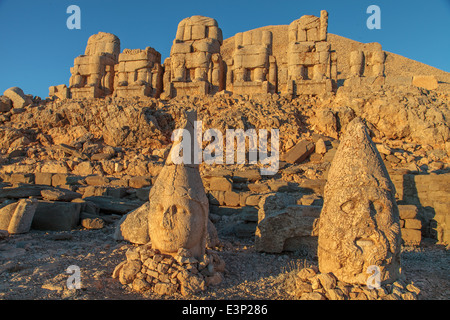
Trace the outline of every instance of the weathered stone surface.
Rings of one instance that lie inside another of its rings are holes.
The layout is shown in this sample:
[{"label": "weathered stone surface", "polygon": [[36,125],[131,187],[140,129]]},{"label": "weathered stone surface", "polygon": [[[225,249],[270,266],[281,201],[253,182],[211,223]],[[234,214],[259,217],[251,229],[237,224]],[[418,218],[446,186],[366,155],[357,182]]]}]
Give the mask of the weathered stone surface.
[{"label": "weathered stone surface", "polygon": [[361,119],[357,118],[349,124],[332,163],[329,173],[324,198],[324,206],[320,216],[318,254],[320,272],[325,273],[332,272],[339,280],[351,283],[358,283],[365,284],[368,276],[366,272],[369,266],[375,265],[380,268],[382,283],[391,283],[397,280],[399,276],[400,260],[400,246],[401,238],[398,208],[395,199],[395,188],[389,176],[382,160]]},{"label": "weathered stone surface", "polygon": [[71,76],[69,81],[71,97],[76,99],[85,98],[99,98],[112,93],[114,89],[114,71],[115,66],[118,62],[118,58],[120,51],[120,40],[113,34],[102,32],[91,36],[88,40],[84,56],[83,54],[74,59],[74,65],[71,69]]},{"label": "weathered stone surface", "polygon": [[422,238],[421,231],[412,229],[401,228],[401,234],[404,245],[411,246],[416,246],[420,245]]},{"label": "weathered stone surface", "polygon": [[14,108],[22,108],[32,103],[31,99],[24,94],[23,90],[18,87],[12,87],[4,91],[3,95],[10,99]]},{"label": "weathered stone surface", "polygon": [[0,113],[7,112],[11,110],[12,108],[12,100],[5,96],[0,96]]},{"label": "weathered stone surface", "polygon": [[53,201],[71,201],[77,198],[81,198],[82,196],[80,193],[65,189],[64,189],[58,188],[60,189],[50,189],[42,190],[41,193],[42,197],[46,200]]},{"label": "weathered stone surface", "polygon": [[66,99],[70,98],[70,93],[69,89],[65,84],[61,84],[61,85],[54,86],[50,86],[49,89],[49,97],[52,98],[62,99]]},{"label": "weathered stone surface", "polygon": [[33,220],[32,225],[32,229],[43,230],[66,231],[72,230],[79,224],[80,212],[82,204],[73,202],[61,202],[43,201],[39,201]]},{"label": "weathered stone surface", "polygon": [[213,191],[231,191],[232,189],[232,183],[229,178],[223,177],[212,177],[208,179],[209,181],[209,189]]},{"label": "weathered stone surface", "polygon": [[111,197],[107,196],[91,196],[84,198],[84,200],[93,202],[99,209],[107,213],[125,214],[139,207],[144,204],[144,201],[132,200],[124,200]]},{"label": "weathered stone surface", "polygon": [[84,228],[89,229],[100,229],[104,227],[104,220],[100,218],[83,218],[85,219],[81,219],[81,224]]},{"label": "weathered stone surface", "polygon": [[233,54],[233,57],[228,65],[227,84],[227,90],[233,91],[234,94],[272,93],[276,92],[277,80],[276,60],[272,53],[272,35],[271,31],[253,30],[241,33],[237,33],[234,37],[235,42]]},{"label": "weathered stone surface", "polygon": [[314,152],[315,144],[309,141],[303,140],[298,143],[291,149],[289,151],[282,155],[281,160],[290,163],[300,163],[304,161],[310,154]]},{"label": "weathered stone surface", "polygon": [[10,234],[14,234],[25,233],[29,231],[33,220],[38,203],[37,199],[22,199],[17,202],[17,205],[12,216],[7,229]]},{"label": "weathered stone surface", "polygon": [[93,186],[97,186],[108,185],[110,181],[107,177],[105,177],[96,175],[94,176],[89,176],[85,178],[86,183],[89,185]]},{"label": "weathered stone surface", "polygon": [[20,198],[37,197],[41,195],[42,190],[45,190],[50,188],[46,186],[34,185],[21,185],[23,186],[15,187],[9,187],[1,188],[0,191],[0,198]]},{"label": "weathered stone surface", "polygon": [[194,16],[184,19],[179,23],[176,36],[171,51],[170,57],[164,61],[165,72],[163,81],[164,85],[164,93],[163,97],[169,97],[192,95],[203,95],[215,93],[224,89],[224,74],[225,64],[222,60],[220,52],[220,46],[223,41],[222,32],[216,20],[208,17],[200,16]]},{"label": "weathered stone surface", "polygon": [[438,88],[438,82],[435,76],[425,75],[418,75],[413,77],[412,84],[418,87],[420,87],[424,88],[428,90],[434,90]]},{"label": "weathered stone surface", "polygon": [[255,235],[255,248],[259,251],[279,253],[286,249],[291,250],[295,250],[307,245],[310,239],[314,234],[314,221],[320,216],[321,206],[288,205],[281,209],[276,208],[271,210],[264,209],[264,204],[258,215],[258,223]]},{"label": "weathered stone surface", "polygon": [[114,237],[115,240],[124,240],[129,241],[133,243],[140,244],[144,244],[149,243],[150,239],[148,231],[148,216],[150,203],[147,201],[145,204],[123,216],[119,222],[115,230]]},{"label": "weathered stone surface", "polygon": [[162,90],[163,70],[161,63],[161,54],[153,48],[149,47],[143,50],[139,49],[124,49],[122,53],[119,54],[118,63],[115,67],[117,70],[117,80],[114,88],[115,94],[119,97],[144,97],[146,96],[159,97]]},{"label": "weathered stone surface", "polygon": [[2,208],[0,208],[0,230],[8,230],[8,227],[12,217],[18,204],[18,202],[13,202],[2,206]]},{"label": "weathered stone surface", "polygon": [[417,206],[413,205],[398,205],[400,219],[415,219],[417,215],[418,211],[418,210]]},{"label": "weathered stone surface", "polygon": [[5,206],[0,209],[0,230],[7,230],[11,234],[25,233],[29,231],[37,205],[37,199],[20,199],[19,201],[9,204]]}]

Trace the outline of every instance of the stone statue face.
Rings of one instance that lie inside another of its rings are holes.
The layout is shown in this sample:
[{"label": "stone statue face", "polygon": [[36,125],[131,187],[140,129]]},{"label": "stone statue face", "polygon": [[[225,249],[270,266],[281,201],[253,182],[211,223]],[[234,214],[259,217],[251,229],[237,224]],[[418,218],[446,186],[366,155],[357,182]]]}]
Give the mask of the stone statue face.
[{"label": "stone statue face", "polygon": [[374,266],[378,266],[382,282],[387,283],[395,281],[399,277],[401,236],[398,209],[395,199],[395,191],[383,163],[363,126],[355,119],[349,125],[348,130],[337,152],[330,170],[324,196],[324,206],[320,216],[319,227],[319,245],[318,249],[319,265],[321,272],[333,272],[338,279],[350,283],[366,284],[369,275],[368,271]]},{"label": "stone statue face", "polygon": [[[170,253],[175,253],[181,248],[190,249],[196,252],[196,246],[204,244],[202,240],[205,234],[205,221],[207,213],[203,205],[196,201],[184,197],[174,196],[169,187],[169,191],[159,195],[155,194],[150,200],[149,225],[149,229],[152,245],[163,252]],[[180,194],[178,191],[174,194]]]},{"label": "stone statue face", "polygon": [[381,189],[371,186],[354,188],[347,188],[330,195],[329,201],[335,205],[325,207],[326,214],[332,220],[325,226],[326,230],[321,230],[324,239],[329,240],[321,243],[323,251],[330,260],[334,262],[334,272],[342,273],[342,279],[349,278],[360,275],[359,283],[365,283],[367,276],[366,271],[369,266],[374,265],[379,267],[383,278],[389,278],[390,269],[384,267],[391,265],[399,246],[396,236],[400,230],[399,222],[394,219],[394,207],[388,193]]}]

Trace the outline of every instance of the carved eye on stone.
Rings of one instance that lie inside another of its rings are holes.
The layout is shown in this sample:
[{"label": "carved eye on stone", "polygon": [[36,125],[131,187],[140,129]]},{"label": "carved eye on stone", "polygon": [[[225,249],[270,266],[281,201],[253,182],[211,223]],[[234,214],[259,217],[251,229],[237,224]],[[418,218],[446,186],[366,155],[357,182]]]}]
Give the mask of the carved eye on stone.
[{"label": "carved eye on stone", "polygon": [[379,201],[375,201],[371,203],[371,208],[374,212],[375,213],[381,213],[384,209],[384,205]]},{"label": "carved eye on stone", "polygon": [[340,206],[341,210],[345,212],[346,213],[351,213],[355,208],[355,204],[353,200],[349,200],[345,202]]}]

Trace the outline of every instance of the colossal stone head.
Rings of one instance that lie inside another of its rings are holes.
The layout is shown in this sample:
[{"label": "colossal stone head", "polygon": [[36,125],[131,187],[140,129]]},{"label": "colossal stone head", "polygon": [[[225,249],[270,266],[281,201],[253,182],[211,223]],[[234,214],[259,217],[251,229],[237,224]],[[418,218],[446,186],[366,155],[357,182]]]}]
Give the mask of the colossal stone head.
[{"label": "colossal stone head", "polygon": [[333,161],[330,169],[324,195],[324,206],[320,216],[318,252],[320,272],[324,273],[331,272],[340,280],[355,284],[366,284],[369,274],[370,266],[377,266],[380,273],[380,283],[392,283],[399,277],[400,267],[400,250],[401,240],[398,208],[395,199],[395,188],[389,176],[382,160],[374,144],[371,140],[366,127],[359,117],[348,124],[345,135],[340,144]]},{"label": "colossal stone head", "polygon": [[[194,257],[201,258],[205,252],[206,247],[207,225],[209,210],[208,200],[203,185],[199,171],[198,164],[176,164],[171,161],[171,154],[169,154],[166,164],[160,173],[149,195],[150,207],[148,219],[149,233],[153,248],[157,249],[164,253],[171,254],[176,254],[179,249],[183,248],[189,250]],[[194,138],[193,119],[196,119],[196,113],[188,114],[188,118],[184,127]],[[174,143],[171,153],[172,153],[177,143]]]}]

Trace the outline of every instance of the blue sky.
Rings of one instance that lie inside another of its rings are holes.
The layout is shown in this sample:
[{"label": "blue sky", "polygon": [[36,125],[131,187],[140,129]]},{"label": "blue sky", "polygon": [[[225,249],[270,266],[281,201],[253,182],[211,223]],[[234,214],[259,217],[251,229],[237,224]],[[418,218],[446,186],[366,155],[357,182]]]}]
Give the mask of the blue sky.
[{"label": "blue sky", "polygon": [[[51,85],[68,84],[74,58],[83,53],[89,36],[100,31],[113,33],[121,39],[121,49],[153,47],[161,53],[163,61],[168,55],[180,19],[194,15],[203,15],[217,19],[225,39],[237,33],[267,25],[288,24],[306,14],[320,15],[320,10],[324,9],[329,12],[329,32],[362,42],[380,42],[384,49],[450,72],[450,0],[369,0],[314,1],[306,0],[259,0],[255,1],[239,0],[216,1],[190,0],[153,1],[121,0],[0,0],[0,94],[9,87],[19,86],[27,93],[45,98]],[[70,15],[66,13],[68,5],[77,4],[81,10],[81,30],[69,30],[65,24]],[[381,30],[369,30],[365,25],[370,15],[366,13],[367,6],[377,4],[381,10]]]}]

